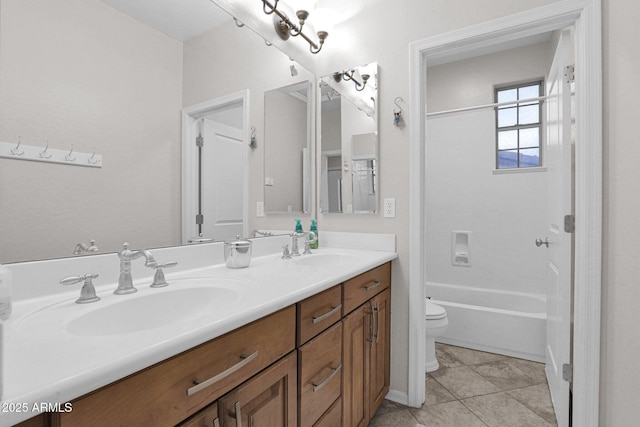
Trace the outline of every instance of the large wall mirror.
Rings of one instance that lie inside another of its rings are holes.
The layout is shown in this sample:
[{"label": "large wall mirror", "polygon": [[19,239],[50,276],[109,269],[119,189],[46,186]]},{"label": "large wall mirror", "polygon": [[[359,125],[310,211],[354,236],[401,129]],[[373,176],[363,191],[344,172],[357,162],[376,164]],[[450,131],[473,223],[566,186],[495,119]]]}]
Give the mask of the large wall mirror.
[{"label": "large wall mirror", "polygon": [[320,80],[321,109],[320,132],[320,208],[323,213],[376,213],[379,208],[378,171],[377,80],[377,62],[340,71],[324,76]]},{"label": "large wall mirror", "polygon": [[[112,0],[1,0],[0,5],[0,142],[32,147],[76,153],[96,153],[102,157],[102,167],[94,168],[0,158],[0,263],[6,263],[71,256],[78,244],[95,240],[100,253],[118,251],[125,240],[135,249],[177,245],[193,235],[183,236],[182,225],[184,220],[182,212],[182,109],[241,91],[249,91],[247,120],[241,131],[248,180],[247,199],[243,204],[249,222],[254,218],[256,203],[263,201],[265,170],[271,137],[265,134],[265,91],[314,81],[314,75],[276,48],[265,45],[265,40],[246,26],[242,27],[213,2],[197,0],[139,2]],[[266,194],[267,208],[276,211],[305,211],[301,190],[298,200],[275,205],[279,194]],[[249,148],[250,127],[256,128],[257,148]],[[302,166],[299,144],[304,143],[296,138],[294,151]],[[285,181],[278,177],[270,191]],[[212,194],[203,194],[205,201],[212,201]],[[291,178],[302,182],[302,172]],[[210,123],[201,121],[207,134]],[[286,153],[285,146],[273,150]]]}]

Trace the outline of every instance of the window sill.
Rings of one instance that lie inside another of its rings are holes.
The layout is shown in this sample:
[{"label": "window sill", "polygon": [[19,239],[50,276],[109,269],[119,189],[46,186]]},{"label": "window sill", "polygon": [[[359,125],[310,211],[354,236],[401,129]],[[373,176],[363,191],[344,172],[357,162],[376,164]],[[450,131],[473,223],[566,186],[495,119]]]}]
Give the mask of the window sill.
[{"label": "window sill", "polygon": [[542,166],[540,167],[535,167],[515,168],[495,169],[491,172],[495,175],[506,174],[511,174],[539,172],[547,172],[547,166]]}]

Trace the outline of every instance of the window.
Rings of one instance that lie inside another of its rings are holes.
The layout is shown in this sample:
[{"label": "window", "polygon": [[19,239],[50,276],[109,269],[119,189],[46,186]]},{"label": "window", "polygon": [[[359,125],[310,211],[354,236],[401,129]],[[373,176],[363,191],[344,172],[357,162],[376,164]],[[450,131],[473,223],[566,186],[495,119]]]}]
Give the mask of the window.
[{"label": "window", "polygon": [[498,106],[496,110],[496,124],[497,146],[496,169],[536,167],[541,166],[541,120],[542,104],[541,100],[522,102],[518,101],[541,97],[543,93],[543,81],[537,81],[509,87],[495,88],[495,98],[497,103],[514,102]]}]

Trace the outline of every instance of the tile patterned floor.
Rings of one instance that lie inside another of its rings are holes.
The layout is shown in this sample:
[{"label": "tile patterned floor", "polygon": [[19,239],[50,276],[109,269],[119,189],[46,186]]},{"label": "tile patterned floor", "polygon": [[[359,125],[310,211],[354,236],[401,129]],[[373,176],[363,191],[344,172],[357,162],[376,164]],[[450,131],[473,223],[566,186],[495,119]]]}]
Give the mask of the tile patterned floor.
[{"label": "tile patterned floor", "polygon": [[420,409],[411,408],[385,400],[371,421],[368,427],[416,427],[417,423],[429,427],[553,427],[557,426],[544,371],[544,364],[438,343],[436,349],[440,369],[426,376],[426,402]]}]

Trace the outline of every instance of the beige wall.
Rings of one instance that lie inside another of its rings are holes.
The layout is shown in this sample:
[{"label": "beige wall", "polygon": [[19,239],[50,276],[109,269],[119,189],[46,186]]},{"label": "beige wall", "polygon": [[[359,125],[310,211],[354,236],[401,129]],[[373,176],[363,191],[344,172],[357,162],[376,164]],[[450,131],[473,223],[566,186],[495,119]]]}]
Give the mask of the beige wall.
[{"label": "beige wall", "polygon": [[[1,0],[0,10],[0,141],[17,141],[18,137],[26,145],[66,149],[103,155],[103,167],[99,169],[0,158],[0,263],[71,255],[77,242],[94,238],[101,249],[117,250],[125,240],[136,246],[153,247],[180,244],[180,124],[182,69],[182,44],[127,17],[96,0]],[[153,208],[153,221],[148,221]]]},{"label": "beige wall", "polygon": [[633,0],[603,0],[604,145],[604,221],[602,317],[601,425],[611,427],[636,425],[640,416],[638,401],[640,394],[640,368],[638,362],[640,351],[640,337],[638,333],[640,293],[640,280],[638,276],[638,255],[640,251],[640,171],[638,167],[640,156],[640,136],[634,124],[638,121],[640,90],[635,81],[640,71],[640,51],[637,44],[640,37],[638,22],[640,15],[640,3]]}]

